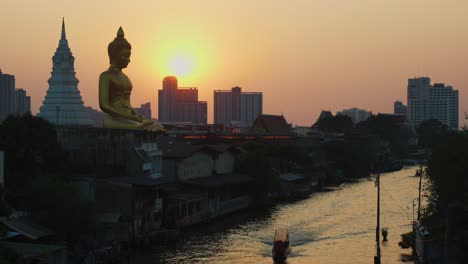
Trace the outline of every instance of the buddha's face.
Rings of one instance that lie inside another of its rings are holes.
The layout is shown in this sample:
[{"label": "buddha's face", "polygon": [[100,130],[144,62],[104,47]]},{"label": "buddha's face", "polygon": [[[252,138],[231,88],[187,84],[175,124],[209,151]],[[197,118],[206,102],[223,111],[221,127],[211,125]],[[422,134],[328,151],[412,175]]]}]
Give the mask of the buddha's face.
[{"label": "buddha's face", "polygon": [[117,57],[113,60],[113,64],[121,68],[126,68],[130,61],[131,51],[128,49],[122,49],[119,53]]}]

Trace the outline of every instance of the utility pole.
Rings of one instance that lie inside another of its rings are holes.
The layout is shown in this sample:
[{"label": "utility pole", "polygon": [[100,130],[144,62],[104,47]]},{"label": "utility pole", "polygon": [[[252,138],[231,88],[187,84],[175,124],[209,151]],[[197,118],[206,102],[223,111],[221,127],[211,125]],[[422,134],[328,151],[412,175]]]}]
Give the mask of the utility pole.
[{"label": "utility pole", "polygon": [[420,218],[421,201],[421,195],[422,179],[423,171],[422,164],[420,164],[420,173],[419,177],[420,175],[419,182],[419,190],[418,207],[418,212],[417,219],[419,222]]},{"label": "utility pole", "polygon": [[376,234],[376,238],[377,254],[374,258],[374,264],[379,264],[381,263],[380,244],[380,169],[379,164],[377,167],[377,176],[376,180],[377,194],[377,219]]}]

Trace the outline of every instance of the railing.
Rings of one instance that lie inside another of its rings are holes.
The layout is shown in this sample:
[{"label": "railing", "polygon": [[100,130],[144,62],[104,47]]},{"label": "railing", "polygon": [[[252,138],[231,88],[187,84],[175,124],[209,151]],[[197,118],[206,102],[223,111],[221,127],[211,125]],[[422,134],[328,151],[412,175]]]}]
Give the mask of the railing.
[{"label": "railing", "polygon": [[416,222],[413,225],[413,229],[415,236],[415,250],[420,263],[426,264],[447,263],[457,263],[457,259],[463,254],[459,249],[452,247],[448,241],[439,240],[435,240],[431,237],[429,232],[422,226]]}]

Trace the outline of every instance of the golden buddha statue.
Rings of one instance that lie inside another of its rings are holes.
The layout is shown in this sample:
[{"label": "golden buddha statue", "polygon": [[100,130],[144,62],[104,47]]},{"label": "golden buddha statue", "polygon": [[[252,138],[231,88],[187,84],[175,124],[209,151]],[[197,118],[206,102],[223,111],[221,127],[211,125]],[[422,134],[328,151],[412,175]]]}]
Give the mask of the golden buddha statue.
[{"label": "golden buddha statue", "polygon": [[117,37],[108,45],[108,53],[110,61],[110,66],[107,71],[101,73],[99,80],[99,103],[101,110],[105,113],[104,122],[104,128],[132,129],[144,129],[154,131],[163,131],[162,124],[156,123],[149,119],[146,119],[132,108],[130,102],[130,97],[132,89],[132,84],[130,80],[122,71],[123,68],[126,68],[130,61],[131,49],[131,45],[124,37],[124,33],[121,26],[117,33]]}]

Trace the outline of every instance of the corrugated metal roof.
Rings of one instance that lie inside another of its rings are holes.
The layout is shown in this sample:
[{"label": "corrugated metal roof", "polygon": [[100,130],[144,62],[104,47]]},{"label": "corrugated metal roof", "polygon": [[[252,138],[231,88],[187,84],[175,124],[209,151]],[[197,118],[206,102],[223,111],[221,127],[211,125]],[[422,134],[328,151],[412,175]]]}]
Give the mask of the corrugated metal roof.
[{"label": "corrugated metal roof", "polygon": [[52,231],[31,221],[31,220],[25,217],[22,217],[18,218],[6,219],[2,220],[2,223],[11,229],[31,239],[35,240],[40,238],[43,237],[49,236],[54,234]]},{"label": "corrugated metal roof", "polygon": [[224,174],[205,177],[195,178],[184,180],[183,182],[191,184],[209,188],[212,187],[216,187],[228,185],[232,184],[245,183],[250,182],[254,180],[252,177],[244,175],[233,173],[229,174]]},{"label": "corrugated metal roof", "polygon": [[169,179],[163,178],[158,178],[138,177],[111,177],[113,178],[108,178],[104,180],[107,181],[111,183],[117,183],[134,185],[139,186],[156,186],[164,183]]},{"label": "corrugated metal roof", "polygon": [[303,180],[305,178],[302,176],[294,174],[289,174],[289,173],[287,174],[281,174],[280,177],[281,180],[292,182],[293,181]]}]

